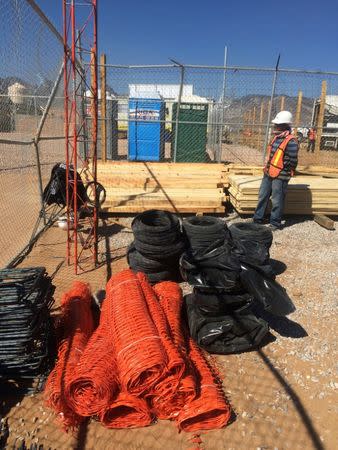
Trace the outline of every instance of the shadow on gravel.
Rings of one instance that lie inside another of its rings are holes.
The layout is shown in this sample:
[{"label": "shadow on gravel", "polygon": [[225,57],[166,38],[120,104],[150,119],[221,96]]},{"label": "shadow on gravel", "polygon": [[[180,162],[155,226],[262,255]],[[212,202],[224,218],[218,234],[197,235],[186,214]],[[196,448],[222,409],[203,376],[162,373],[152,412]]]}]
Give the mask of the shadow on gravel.
[{"label": "shadow on gravel", "polygon": [[284,337],[288,337],[296,339],[303,338],[308,336],[308,334],[304,328],[299,324],[297,322],[293,321],[286,317],[279,317],[272,314],[266,311],[261,311],[260,315],[264,320],[268,322],[269,326],[280,335]]},{"label": "shadow on gravel", "polygon": [[287,269],[287,265],[281,261],[270,258],[270,263],[272,267],[273,271],[276,275],[279,275],[283,273]]},{"label": "shadow on gravel", "polygon": [[255,302],[252,307],[253,310],[256,315],[264,320],[268,323],[269,327],[280,335],[284,337],[292,338],[297,339],[307,337],[308,335],[307,331],[298,323],[290,319],[285,316],[278,316],[271,313],[265,310],[263,306],[259,303]]},{"label": "shadow on gravel", "polygon": [[285,224],[284,224],[283,228],[291,227],[291,226],[295,225],[312,220],[312,216],[308,215],[302,215],[300,216],[286,216]]},{"label": "shadow on gravel", "polygon": [[261,348],[257,350],[257,353],[260,357],[264,363],[271,372],[282,387],[289,396],[301,420],[304,425],[311,440],[315,450],[326,450],[322,443],[316,429],[313,424],[310,416],[304,406],[298,395],[280,372],[274,365]]}]

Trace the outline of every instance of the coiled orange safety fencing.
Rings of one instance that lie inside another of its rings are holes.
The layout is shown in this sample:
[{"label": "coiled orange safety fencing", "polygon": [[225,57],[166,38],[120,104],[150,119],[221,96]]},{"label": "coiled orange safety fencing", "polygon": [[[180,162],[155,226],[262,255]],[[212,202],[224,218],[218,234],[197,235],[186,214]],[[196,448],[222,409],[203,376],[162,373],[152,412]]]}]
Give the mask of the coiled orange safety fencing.
[{"label": "coiled orange safety fencing", "polygon": [[108,340],[109,334],[105,325],[101,323],[91,337],[85,349],[70,381],[67,387],[67,396],[70,405],[77,414],[84,416],[96,416],[106,409],[117,395],[119,391],[119,383],[117,373],[115,357],[115,353],[111,341]]},{"label": "coiled orange safety fencing", "polygon": [[47,404],[56,411],[63,426],[66,430],[75,428],[83,421],[83,417],[78,414],[70,407],[66,396],[67,386],[85,348],[94,328],[93,318],[91,308],[91,293],[88,285],[81,282],[74,282],[71,290],[63,295],[61,301],[61,326],[62,336],[58,351],[57,363],[47,379],[45,389],[45,396]]},{"label": "coiled orange safety fencing", "polygon": [[179,284],[172,282],[162,282],[152,288],[144,274],[135,274],[130,270],[124,270],[111,278],[107,284],[106,297],[102,306],[99,326],[94,333],[90,307],[90,293],[87,285],[77,282],[71,291],[63,296],[62,317],[65,333],[58,350],[58,360],[48,379],[45,392],[48,403],[62,418],[65,429],[70,429],[79,425],[84,417],[94,416],[108,428],[122,428],[146,426],[151,424],[155,418],[176,420],[179,430],[190,431],[208,430],[225,426],[230,417],[230,408],[225,398],[220,381],[197,346],[189,337],[182,318],[183,297]]}]

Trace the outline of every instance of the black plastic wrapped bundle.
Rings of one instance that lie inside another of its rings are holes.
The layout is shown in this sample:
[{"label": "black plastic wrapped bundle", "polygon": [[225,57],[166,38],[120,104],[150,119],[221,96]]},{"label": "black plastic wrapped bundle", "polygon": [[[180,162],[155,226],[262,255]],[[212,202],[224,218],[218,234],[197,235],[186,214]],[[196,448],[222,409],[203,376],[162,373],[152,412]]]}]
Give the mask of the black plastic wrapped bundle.
[{"label": "black plastic wrapped bundle", "polygon": [[189,328],[191,336],[197,343],[201,347],[211,353],[224,354],[235,353],[250,350],[258,346],[269,331],[268,324],[263,320],[256,317],[252,312],[250,308],[250,302],[234,309],[229,309],[227,314],[219,315],[207,315],[202,312],[196,303],[194,294],[185,297]]},{"label": "black plastic wrapped bundle", "polygon": [[269,250],[272,244],[273,236],[272,231],[263,225],[254,223],[239,222],[231,225],[229,228],[232,238],[234,246],[233,251],[238,260],[254,268],[269,278],[274,278],[275,274],[270,263],[270,257]]},{"label": "black plastic wrapped bundle", "polygon": [[195,249],[191,249],[183,254],[180,260],[180,268],[183,279],[196,288],[208,289],[229,292],[240,290],[240,279],[239,275],[241,270],[240,263],[236,257],[232,254],[230,246],[223,240],[218,240],[206,248]]}]

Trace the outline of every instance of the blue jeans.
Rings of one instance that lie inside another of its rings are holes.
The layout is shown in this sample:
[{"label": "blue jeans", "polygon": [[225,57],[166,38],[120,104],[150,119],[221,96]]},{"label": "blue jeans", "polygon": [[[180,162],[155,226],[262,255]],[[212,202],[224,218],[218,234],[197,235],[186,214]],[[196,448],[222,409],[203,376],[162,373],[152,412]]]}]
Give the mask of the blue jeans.
[{"label": "blue jeans", "polygon": [[273,179],[266,175],[264,175],[260,188],[259,192],[258,203],[254,215],[254,220],[258,221],[263,220],[268,203],[271,195],[272,209],[270,219],[270,223],[274,226],[281,227],[281,223],[283,211],[285,197],[289,180],[282,180],[277,178]]}]

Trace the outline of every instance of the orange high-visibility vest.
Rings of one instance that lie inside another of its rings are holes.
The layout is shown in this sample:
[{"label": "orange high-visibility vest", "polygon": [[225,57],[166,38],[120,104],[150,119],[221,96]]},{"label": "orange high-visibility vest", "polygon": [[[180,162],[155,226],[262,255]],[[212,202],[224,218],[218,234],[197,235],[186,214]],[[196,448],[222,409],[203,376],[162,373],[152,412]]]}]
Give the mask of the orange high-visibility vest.
[{"label": "orange high-visibility vest", "polygon": [[315,140],[316,136],[315,130],[311,128],[310,127],[309,134],[309,140]]},{"label": "orange high-visibility vest", "polygon": [[277,136],[276,135],[268,147],[266,163],[264,171],[272,178],[278,177],[284,166],[284,153],[289,141],[296,138],[292,134],[288,134],[284,139],[279,146],[272,157],[270,162],[270,158],[272,147],[275,141],[281,137]]}]

